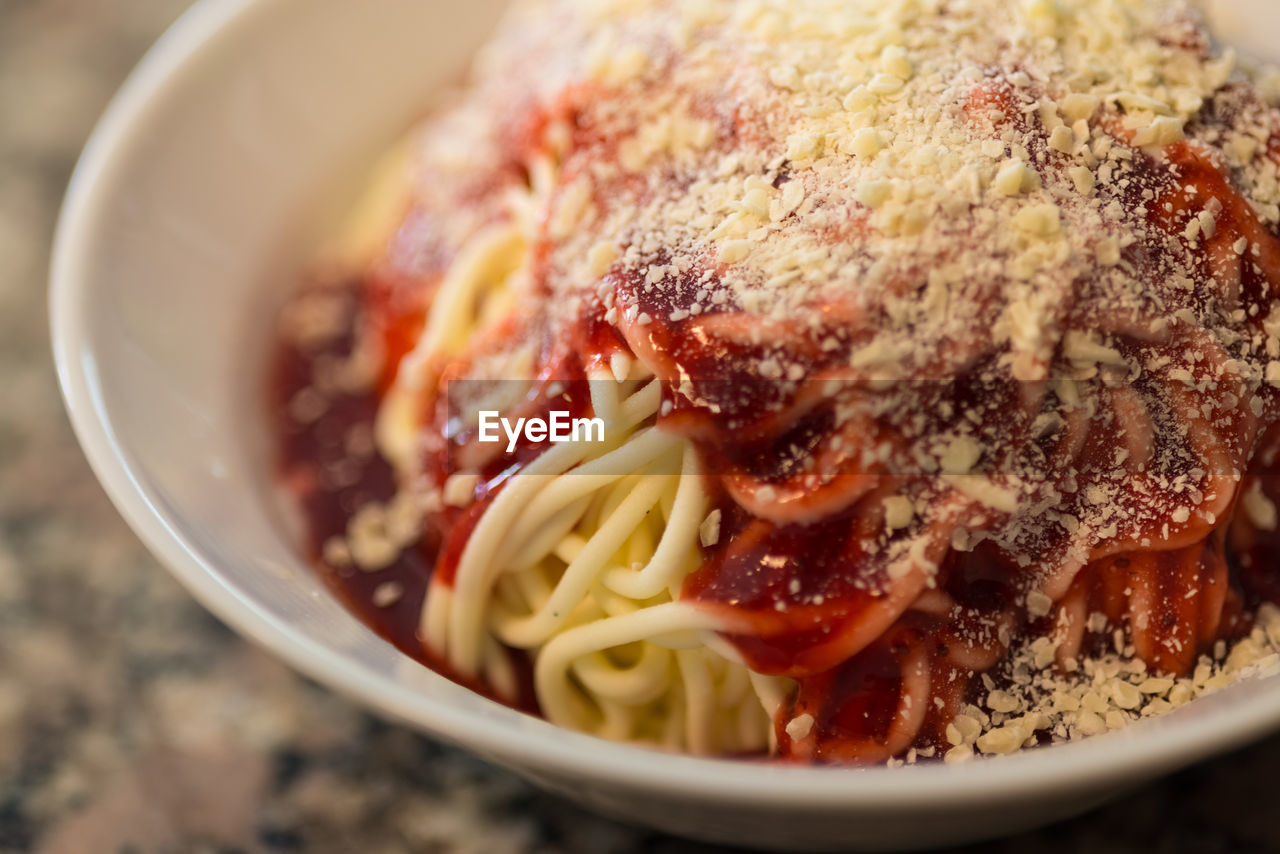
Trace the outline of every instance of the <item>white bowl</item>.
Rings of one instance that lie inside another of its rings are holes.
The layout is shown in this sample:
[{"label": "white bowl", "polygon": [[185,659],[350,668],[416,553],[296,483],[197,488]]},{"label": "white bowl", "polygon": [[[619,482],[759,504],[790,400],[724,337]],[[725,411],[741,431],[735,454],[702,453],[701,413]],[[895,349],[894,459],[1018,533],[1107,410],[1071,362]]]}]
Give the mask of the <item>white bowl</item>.
[{"label": "white bowl", "polygon": [[958,766],[858,769],[809,768],[667,755],[568,732],[483,699],[408,660],[342,609],[300,557],[269,475],[262,379],[274,309],[303,266],[317,233],[364,163],[425,107],[433,91],[459,74],[498,13],[498,0],[457,4],[419,0],[205,0],[177,24],[135,72],[99,126],[72,181],[56,243],[50,298],[56,358],[68,409],[90,462],[122,514],[146,544],[211,611],[304,672],[382,713],[452,742],[600,811],[676,833],[717,841],[789,849],[900,848],[961,841],[1016,831],[1086,810],[1120,791],[1214,753],[1245,743],[1280,725],[1280,680],[1244,683],[1166,717],[1079,743]]}]

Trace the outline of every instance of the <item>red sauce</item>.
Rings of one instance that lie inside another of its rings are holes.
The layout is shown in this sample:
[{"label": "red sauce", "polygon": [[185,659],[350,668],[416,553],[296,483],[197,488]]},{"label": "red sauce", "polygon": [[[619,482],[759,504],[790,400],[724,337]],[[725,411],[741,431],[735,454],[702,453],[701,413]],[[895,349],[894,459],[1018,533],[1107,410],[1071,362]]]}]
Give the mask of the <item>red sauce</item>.
[{"label": "red sauce", "polygon": [[[363,447],[370,453],[352,453],[352,435],[370,437],[381,395],[371,389],[355,392],[331,390],[322,393],[327,406],[319,419],[298,419],[294,414],[297,395],[317,392],[316,378],[323,365],[348,358],[355,344],[355,331],[366,318],[359,289],[350,285],[316,285],[344,299],[349,327],[340,335],[315,348],[302,347],[285,337],[277,341],[268,392],[281,480],[298,501],[305,525],[304,548],[324,581],[363,622],[405,654],[482,695],[494,696],[485,684],[463,678],[427,651],[418,633],[422,604],[442,547],[439,537],[428,531],[420,541],[403,550],[390,565],[375,572],[365,572],[350,566],[334,566],[324,559],[324,546],[331,538],[344,535],[352,515],[371,502],[388,502],[397,490],[392,466],[368,444]],[[521,710],[538,713],[527,660],[521,672],[520,696],[514,705]],[[376,604],[376,592],[390,583],[402,591],[391,605]],[[457,525],[458,537],[465,537],[466,525]]]},{"label": "red sauce", "polygon": [[[711,489],[723,516],[720,539],[684,586],[683,597],[722,611],[750,631],[728,635],[754,670],[796,678],[799,688],[777,723],[781,755],[809,761],[879,761],[899,707],[903,657],[922,651],[930,673],[932,703],[911,746],[946,751],[944,728],[964,704],[977,699],[976,673],[948,662],[951,647],[985,637],[1001,656],[1013,640],[1048,633],[1048,620],[1028,622],[1014,583],[1020,572],[993,548],[947,552],[935,579],[955,604],[944,616],[910,611],[853,656],[846,639],[884,595],[884,567],[866,549],[882,521],[850,507],[813,524],[779,524],[753,517],[718,486]],[[317,350],[280,342],[275,361],[271,396],[284,480],[300,498],[307,523],[307,548],[324,577],[358,616],[404,653],[465,684],[426,652],[418,632],[421,607],[433,572],[449,583],[471,532],[505,482],[541,452],[527,443],[493,458],[483,472],[475,501],[466,511],[448,510],[387,568],[373,573],[323,562],[324,542],[345,532],[349,518],[368,501],[388,501],[396,491],[392,467],[376,453],[352,454],[349,436],[370,433],[380,392],[328,392],[324,415],[304,423],[291,414],[290,402],[305,389],[314,389],[317,366],[348,355],[366,311],[386,308],[355,288],[342,288],[352,329]],[[828,435],[831,413],[821,406],[779,434],[767,414],[781,387],[739,375],[751,359],[728,344],[684,335],[679,323],[652,323],[653,348],[676,355],[683,369],[700,365],[713,380],[694,381],[696,403],[682,402],[661,418],[669,428],[692,436],[715,483],[745,472],[781,483],[793,474],[787,448],[811,449]],[[1263,556],[1280,549],[1280,535],[1237,525],[1229,542],[1222,535],[1199,547],[1150,556],[1161,587],[1162,628],[1185,641],[1178,656],[1153,654],[1156,669],[1186,673],[1203,647],[1195,638],[1237,634],[1247,628],[1244,604],[1280,598],[1274,573]],[[528,387],[526,415],[567,409],[576,416],[591,412],[584,354],[596,354],[592,362],[626,346],[594,306],[579,328],[582,339],[544,353],[545,371]],[[1117,556],[1092,566],[1076,578],[1089,600],[1116,625],[1124,625],[1131,556]],[[1217,583],[1226,586],[1220,626],[1210,626],[1183,593]],[[783,725],[801,711],[813,714],[818,738],[798,753]],[[472,442],[471,434],[451,435],[428,465],[438,476],[451,470],[451,455]],[[394,604],[375,605],[375,591],[391,582],[403,590]],[[519,708],[536,710],[527,664]],[[1102,634],[1087,641],[1086,649],[1103,650],[1109,639]],[[1263,489],[1280,502],[1275,477],[1266,477]],[[448,422],[448,399],[436,400],[440,423]],[[824,358],[815,347],[811,368],[821,371]],[[948,395],[974,397],[980,390],[959,388]]]}]

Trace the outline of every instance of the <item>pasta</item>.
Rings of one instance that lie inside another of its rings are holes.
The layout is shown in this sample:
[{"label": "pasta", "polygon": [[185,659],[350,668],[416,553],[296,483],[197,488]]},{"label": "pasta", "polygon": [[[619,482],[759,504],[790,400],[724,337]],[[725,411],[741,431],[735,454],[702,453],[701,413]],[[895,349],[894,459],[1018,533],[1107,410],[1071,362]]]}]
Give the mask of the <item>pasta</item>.
[{"label": "pasta", "polygon": [[1280,351],[1280,114],[1264,99],[1265,77],[1211,46],[1195,14],[1180,0],[830,0],[676,3],[555,1],[519,3],[477,64],[472,81],[392,158],[335,254],[286,308],[276,373],[286,479],[308,508],[317,556],[354,608],[404,650],[464,683],[574,730],[686,752],[858,764],[1003,752],[1123,726],[1252,672],[1280,669],[1277,553]]}]

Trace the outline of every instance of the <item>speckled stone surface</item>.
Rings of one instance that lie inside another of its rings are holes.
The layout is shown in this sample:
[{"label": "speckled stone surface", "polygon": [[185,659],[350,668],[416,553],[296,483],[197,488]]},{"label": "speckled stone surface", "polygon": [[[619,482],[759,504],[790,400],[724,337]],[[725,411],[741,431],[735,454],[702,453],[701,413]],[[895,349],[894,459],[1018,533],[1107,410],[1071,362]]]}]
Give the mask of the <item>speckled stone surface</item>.
[{"label": "speckled stone surface", "polygon": [[[58,204],[78,150],[110,94],[152,40],[186,5],[180,0],[0,0],[0,853],[85,854],[266,854],[270,852],[496,854],[518,852],[715,854],[719,849],[619,826],[541,793],[515,777],[406,730],[388,725],[294,674],[208,617],[144,551],[109,505],[75,445],[56,390],[46,331],[45,290],[48,244]],[[974,851],[1280,851],[1280,811],[1276,786],[1280,739],[1273,740],[1188,771],[1093,814],[1034,834],[976,847]]]}]

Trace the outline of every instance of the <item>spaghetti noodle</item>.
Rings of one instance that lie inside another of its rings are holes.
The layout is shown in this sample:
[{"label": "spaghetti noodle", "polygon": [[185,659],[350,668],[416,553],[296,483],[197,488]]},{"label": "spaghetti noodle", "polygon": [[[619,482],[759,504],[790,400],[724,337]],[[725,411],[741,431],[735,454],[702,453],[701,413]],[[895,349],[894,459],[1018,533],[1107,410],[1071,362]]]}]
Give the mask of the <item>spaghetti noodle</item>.
[{"label": "spaghetti noodle", "polygon": [[[520,3],[479,61],[472,83],[394,161],[323,280],[291,303],[279,371],[288,479],[311,507],[317,552],[363,614],[405,650],[459,680],[574,729],[701,754],[775,753],[794,760],[857,763],[1007,750],[1110,728],[1173,704],[1179,677],[1210,685],[1214,659],[1269,667],[1274,611],[1254,630],[1259,604],[1280,598],[1275,566],[1280,360],[1280,118],[1228,53],[1216,53],[1184,3],[1129,0],[834,0],[674,2]],[[602,435],[557,443],[516,431],[494,444],[478,426],[485,412],[525,426],[563,416],[599,420]],[[1103,673],[1115,685],[1085,702],[1064,687],[1076,672]],[[1038,703],[1031,688],[1049,686],[1062,707]]]}]

